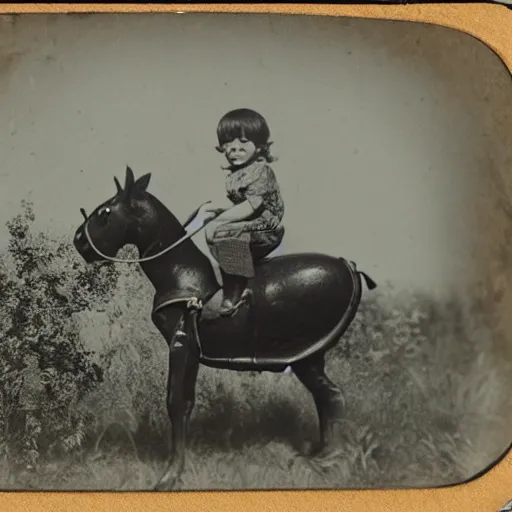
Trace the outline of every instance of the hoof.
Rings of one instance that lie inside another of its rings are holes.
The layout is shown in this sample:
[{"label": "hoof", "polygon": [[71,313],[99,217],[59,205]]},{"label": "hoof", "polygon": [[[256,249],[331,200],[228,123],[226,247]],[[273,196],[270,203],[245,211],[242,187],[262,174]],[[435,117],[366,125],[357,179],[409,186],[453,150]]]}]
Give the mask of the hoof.
[{"label": "hoof", "polygon": [[303,456],[310,457],[315,457],[324,450],[324,445],[319,442],[315,442],[307,441],[302,444],[300,448],[300,452]]},{"label": "hoof", "polygon": [[346,436],[347,432],[347,426],[343,420],[333,420],[328,423],[324,436],[326,448],[327,446],[331,452],[339,449],[345,444],[347,440]]},{"label": "hoof", "polygon": [[163,492],[175,490],[175,488],[177,483],[177,479],[173,479],[172,481],[163,481],[163,480],[157,483],[153,489],[153,491],[158,492]]},{"label": "hoof", "polygon": [[176,468],[171,466],[166,473],[162,476],[160,480],[153,489],[155,491],[171,491],[176,489],[180,481],[181,476],[182,472],[182,468]]},{"label": "hoof", "polygon": [[346,427],[344,424],[343,420],[331,420],[327,425],[324,432],[323,441],[319,441],[315,442],[307,441],[302,444],[300,450],[303,455],[319,459],[332,457],[332,455],[343,451],[346,441]]},{"label": "hoof", "polygon": [[312,458],[313,458],[320,462],[325,461],[329,461],[337,458],[343,455],[345,451],[342,446],[338,445],[334,446],[325,446],[313,455]]}]

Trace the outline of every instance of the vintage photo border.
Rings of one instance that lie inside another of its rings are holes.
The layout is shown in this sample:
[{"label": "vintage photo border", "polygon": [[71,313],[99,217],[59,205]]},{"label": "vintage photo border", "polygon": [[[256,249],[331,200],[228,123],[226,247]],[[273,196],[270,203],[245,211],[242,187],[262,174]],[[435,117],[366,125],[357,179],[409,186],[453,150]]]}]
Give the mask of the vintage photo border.
[{"label": "vintage photo border", "polygon": [[[451,512],[459,510],[486,512],[498,512],[512,497],[512,453],[509,453],[491,469],[468,483],[455,486],[433,489],[302,491],[263,491],[181,492],[158,493],[148,492],[0,492],[0,510],[12,512],[72,512],[129,510],[133,512],[156,510],[179,510],[183,512],[202,510],[222,512],[235,509],[251,512],[278,511],[308,512],[329,510],[415,512]],[[221,12],[343,16],[380,19],[412,21],[441,25],[465,32],[482,41],[495,52],[512,72],[512,10],[503,5],[478,3],[459,4],[359,5],[291,4],[33,4],[6,4],[0,4],[0,14],[22,13],[97,12]]]}]

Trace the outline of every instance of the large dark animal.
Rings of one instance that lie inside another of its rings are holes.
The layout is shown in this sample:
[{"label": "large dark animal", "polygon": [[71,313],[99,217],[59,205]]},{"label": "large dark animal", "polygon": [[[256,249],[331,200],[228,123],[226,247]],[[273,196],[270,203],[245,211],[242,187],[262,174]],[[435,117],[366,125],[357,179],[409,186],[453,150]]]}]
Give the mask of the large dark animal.
[{"label": "large dark animal", "polygon": [[[194,406],[196,381],[199,364],[224,369],[281,372],[289,365],[299,380],[312,394],[318,412],[320,435],[319,450],[330,450],[340,438],[336,433],[345,408],[342,391],[325,375],[324,360],[325,352],[336,344],[355,316],[362,294],[361,275],[370,289],[377,286],[368,276],[356,269],[355,264],[344,259],[313,253],[295,254],[269,257],[257,264],[256,273],[250,284],[253,293],[251,302],[231,318],[220,317],[214,312],[222,293],[210,260],[194,243],[185,229],[192,218],[184,225],[157,199],[146,191],[150,180],[150,173],[135,180],[133,173],[127,166],[124,189],[114,177],[117,194],[96,208],[89,217],[81,208],[85,221],[76,231],[73,244],[87,263],[102,261],[138,263],[155,288],[152,320],[169,345],[169,367],[167,403],[172,429],[172,451],[168,468],[155,489],[163,490],[172,488],[184,468],[188,422]],[[120,260],[115,255],[125,244],[133,244],[139,249],[140,259]]]}]

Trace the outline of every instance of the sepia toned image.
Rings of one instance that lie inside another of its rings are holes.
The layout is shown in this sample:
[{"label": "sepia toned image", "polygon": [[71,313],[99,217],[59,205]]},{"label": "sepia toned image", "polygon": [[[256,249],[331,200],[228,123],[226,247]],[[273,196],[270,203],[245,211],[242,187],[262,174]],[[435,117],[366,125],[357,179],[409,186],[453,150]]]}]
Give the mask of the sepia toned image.
[{"label": "sepia toned image", "polygon": [[0,23],[0,294],[1,457],[0,486],[10,490],[134,490],[407,488],[452,485],[472,478],[499,459],[510,446],[512,355],[507,314],[508,241],[512,232],[512,182],[505,178],[512,156],[512,86],[508,69],[486,45],[467,34],[435,25],[382,20],[276,15],[191,14],[4,15]]}]

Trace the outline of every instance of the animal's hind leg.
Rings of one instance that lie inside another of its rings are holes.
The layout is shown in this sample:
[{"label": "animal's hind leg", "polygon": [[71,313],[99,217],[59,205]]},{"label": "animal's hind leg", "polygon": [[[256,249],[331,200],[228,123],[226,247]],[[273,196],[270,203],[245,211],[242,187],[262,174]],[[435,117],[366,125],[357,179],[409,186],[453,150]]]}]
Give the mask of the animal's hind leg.
[{"label": "animal's hind leg", "polygon": [[341,390],[327,376],[325,372],[325,364],[324,353],[319,353],[292,365],[293,371],[302,384],[309,390],[313,397],[316,407],[319,421],[320,441],[316,451],[329,451],[339,446],[341,442],[341,420],[343,419],[345,406],[345,400]]}]

